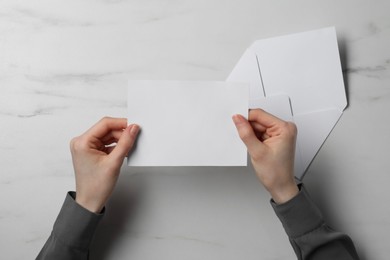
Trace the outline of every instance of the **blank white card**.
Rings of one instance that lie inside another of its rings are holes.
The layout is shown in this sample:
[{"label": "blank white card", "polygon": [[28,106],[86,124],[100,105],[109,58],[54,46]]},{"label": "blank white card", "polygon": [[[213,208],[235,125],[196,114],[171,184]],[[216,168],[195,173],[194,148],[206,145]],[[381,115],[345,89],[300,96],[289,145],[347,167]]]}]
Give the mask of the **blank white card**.
[{"label": "blank white card", "polygon": [[232,115],[241,114],[247,118],[248,113],[249,85],[240,83],[208,81],[168,81],[130,80],[128,84],[128,124],[136,123],[142,127],[137,141],[128,158],[128,166],[247,166],[247,151],[239,136],[232,120]]}]

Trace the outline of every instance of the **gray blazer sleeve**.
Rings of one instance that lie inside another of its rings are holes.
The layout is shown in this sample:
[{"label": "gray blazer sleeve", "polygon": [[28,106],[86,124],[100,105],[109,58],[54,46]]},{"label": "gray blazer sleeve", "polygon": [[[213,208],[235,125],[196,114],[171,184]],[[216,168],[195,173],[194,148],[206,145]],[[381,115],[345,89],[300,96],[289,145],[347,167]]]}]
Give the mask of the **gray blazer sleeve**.
[{"label": "gray blazer sleeve", "polygon": [[63,205],[53,227],[52,233],[37,257],[36,260],[50,259],[63,260],[67,259],[78,260],[87,260],[89,253],[89,247],[98,224],[103,216],[104,212],[101,214],[95,214],[87,210],[75,202],[75,192],[69,192],[66,197]]},{"label": "gray blazer sleeve", "polygon": [[320,260],[324,259],[341,260],[354,260],[359,259],[353,243],[349,236],[333,230],[325,223],[321,213],[315,204],[313,203],[303,185],[301,185],[299,194],[291,200],[283,204],[278,205],[271,199],[271,204],[275,212],[282,223],[297,257],[301,260]]}]

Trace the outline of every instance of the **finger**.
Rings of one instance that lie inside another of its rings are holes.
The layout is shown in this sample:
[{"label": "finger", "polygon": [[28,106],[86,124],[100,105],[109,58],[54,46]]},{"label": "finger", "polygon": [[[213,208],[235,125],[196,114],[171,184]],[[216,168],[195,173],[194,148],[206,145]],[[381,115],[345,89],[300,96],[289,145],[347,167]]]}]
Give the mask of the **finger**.
[{"label": "finger", "polygon": [[110,157],[115,160],[119,163],[122,163],[123,160],[129,152],[133,146],[139,132],[140,128],[138,125],[134,124],[130,125],[124,130],[115,147],[110,154]]},{"label": "finger", "polygon": [[266,127],[265,127],[257,122],[255,121],[249,121],[249,122],[254,130],[256,131],[254,132],[258,132],[262,133],[266,131]]},{"label": "finger", "polygon": [[262,142],[264,141],[264,137],[263,139],[265,132],[266,134],[267,129],[265,127],[254,121],[250,122],[249,122],[252,127],[257,138]]},{"label": "finger", "polygon": [[110,146],[117,143],[118,139],[114,138],[106,140],[103,144],[105,146]]},{"label": "finger", "polygon": [[233,115],[233,120],[237,129],[238,132],[241,139],[247,147],[250,154],[253,154],[260,150],[264,148],[264,146],[261,142],[257,137],[250,123],[241,115]]},{"label": "finger", "polygon": [[280,119],[281,118],[276,117],[261,109],[254,109],[249,112],[249,116],[248,120],[251,122],[256,122],[261,125],[262,125],[266,128],[269,128],[278,124],[284,123],[286,122]]},{"label": "finger", "polygon": [[105,136],[101,138],[101,142],[105,144],[109,144],[114,142],[118,142],[116,141],[119,140],[123,132],[123,130],[114,130],[110,132]]},{"label": "finger", "polygon": [[127,119],[125,118],[118,118],[104,117],[88,130],[85,134],[88,136],[92,136],[100,139],[101,138],[105,136],[112,131],[117,130],[122,130],[126,128],[127,124]]},{"label": "finger", "polygon": [[109,154],[115,149],[116,145],[116,144],[112,146],[107,146],[106,149],[106,153]]}]

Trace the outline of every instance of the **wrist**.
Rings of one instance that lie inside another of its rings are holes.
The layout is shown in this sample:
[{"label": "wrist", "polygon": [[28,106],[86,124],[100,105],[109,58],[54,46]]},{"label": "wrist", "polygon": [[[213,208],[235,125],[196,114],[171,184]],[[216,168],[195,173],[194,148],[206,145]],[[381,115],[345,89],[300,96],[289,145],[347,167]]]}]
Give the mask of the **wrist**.
[{"label": "wrist", "polygon": [[275,189],[269,191],[272,197],[276,204],[282,204],[287,202],[293,198],[299,193],[299,189],[297,185],[294,183],[287,186],[281,188]]},{"label": "wrist", "polygon": [[102,210],[104,206],[105,205],[100,205],[100,203],[95,203],[88,200],[84,200],[83,198],[77,196],[77,193],[76,196],[76,200],[75,198],[76,203],[80,205],[80,206],[93,213],[99,214]]}]

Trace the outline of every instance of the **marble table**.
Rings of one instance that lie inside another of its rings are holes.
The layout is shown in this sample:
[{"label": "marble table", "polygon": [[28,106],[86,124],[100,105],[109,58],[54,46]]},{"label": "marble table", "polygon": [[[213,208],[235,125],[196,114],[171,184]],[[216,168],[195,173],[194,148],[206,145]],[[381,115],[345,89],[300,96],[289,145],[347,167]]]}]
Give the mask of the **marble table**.
[{"label": "marble table", "polygon": [[[243,0],[239,1],[117,0],[36,0],[26,1],[4,0],[0,2],[0,250],[2,259],[32,259],[37,255],[49,234],[67,191],[74,189],[74,179],[69,150],[69,140],[82,132],[104,115],[126,117],[126,79],[224,80],[246,48],[255,40],[336,25],[349,105],[340,121],[313,162],[304,180],[313,198],[317,202],[329,224],[336,229],[348,233],[354,241],[362,259],[388,259],[390,224],[389,190],[390,146],[390,0],[363,1],[285,1]],[[92,259],[295,259],[293,251],[269,204],[269,196],[256,180],[251,167],[225,167],[131,168],[123,166],[121,177],[92,246]]]}]

